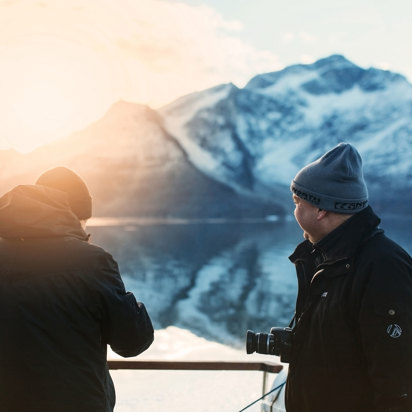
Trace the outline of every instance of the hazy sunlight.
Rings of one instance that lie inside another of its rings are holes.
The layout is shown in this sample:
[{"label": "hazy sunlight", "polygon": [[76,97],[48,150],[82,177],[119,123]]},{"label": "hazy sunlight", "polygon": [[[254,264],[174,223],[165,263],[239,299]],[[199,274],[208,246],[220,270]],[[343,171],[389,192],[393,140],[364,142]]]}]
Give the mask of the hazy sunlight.
[{"label": "hazy sunlight", "polygon": [[3,138],[12,146],[23,152],[27,152],[40,145],[56,138],[65,136],[72,131],[85,126],[103,114],[112,103],[118,87],[122,87],[123,78],[120,72],[116,72],[117,67],[102,56],[92,52],[79,44],[69,42],[56,36],[33,36],[24,38],[9,47],[0,48],[3,62],[0,83],[2,97],[0,107],[3,116],[0,123]]},{"label": "hazy sunlight", "polygon": [[256,50],[236,37],[243,26],[237,21],[226,20],[212,8],[203,6],[191,6],[183,3],[152,0],[124,0],[120,3],[109,0],[63,0],[45,1],[28,0],[24,2],[12,1],[0,2],[0,96],[0,149],[14,147],[21,151],[28,151],[42,144],[81,129],[103,116],[110,106],[120,99],[158,107],[188,93],[230,81],[244,81],[256,73],[276,67],[276,58],[272,53]]}]

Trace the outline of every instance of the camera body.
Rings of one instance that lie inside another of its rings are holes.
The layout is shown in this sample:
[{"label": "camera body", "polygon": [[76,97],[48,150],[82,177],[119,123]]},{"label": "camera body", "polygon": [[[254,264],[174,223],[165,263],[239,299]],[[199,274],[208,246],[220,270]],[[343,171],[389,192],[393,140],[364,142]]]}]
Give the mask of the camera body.
[{"label": "camera body", "polygon": [[260,333],[256,333],[252,331],[247,331],[246,344],[246,351],[248,355],[255,352],[262,354],[269,354],[279,356],[282,363],[290,363],[292,340],[292,329],[287,327],[284,328],[280,327],[272,327],[269,334]]}]

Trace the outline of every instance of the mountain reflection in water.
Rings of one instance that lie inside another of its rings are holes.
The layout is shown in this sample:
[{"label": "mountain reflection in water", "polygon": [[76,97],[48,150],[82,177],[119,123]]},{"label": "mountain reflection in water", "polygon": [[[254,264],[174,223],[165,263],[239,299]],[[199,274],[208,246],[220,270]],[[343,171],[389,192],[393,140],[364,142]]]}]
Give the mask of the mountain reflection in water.
[{"label": "mountain reflection in water", "polygon": [[[172,325],[188,329],[203,337],[237,347],[243,347],[247,329],[268,333],[271,326],[287,326],[293,314],[297,290],[297,281],[293,265],[287,259],[302,238],[301,230],[294,221],[273,222],[263,221],[204,221],[125,219],[96,219],[88,229],[92,235],[91,241],[109,251],[118,262],[127,289],[133,292],[146,305],[157,330]],[[393,221],[388,232],[396,241],[410,241],[405,234],[405,223],[397,224]]]}]

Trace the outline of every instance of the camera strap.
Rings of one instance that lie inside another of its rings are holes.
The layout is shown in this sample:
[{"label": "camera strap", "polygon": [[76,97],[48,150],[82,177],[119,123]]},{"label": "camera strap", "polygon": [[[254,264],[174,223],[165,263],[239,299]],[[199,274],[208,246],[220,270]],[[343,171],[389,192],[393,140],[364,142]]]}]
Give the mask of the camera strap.
[{"label": "camera strap", "polygon": [[285,381],[273,389],[272,389],[261,397],[248,405],[239,411],[240,412],[242,412],[249,408],[258,402],[263,399],[268,395],[283,387],[286,383],[286,381]]},{"label": "camera strap", "polygon": [[296,323],[296,312],[295,312],[293,317],[290,322],[288,327],[293,329],[295,327]]}]

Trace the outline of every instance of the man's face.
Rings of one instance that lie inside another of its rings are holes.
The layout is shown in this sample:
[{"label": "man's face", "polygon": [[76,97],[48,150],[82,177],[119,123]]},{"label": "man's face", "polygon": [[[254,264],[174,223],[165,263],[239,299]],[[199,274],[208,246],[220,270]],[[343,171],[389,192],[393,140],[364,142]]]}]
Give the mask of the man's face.
[{"label": "man's face", "polygon": [[319,235],[319,223],[317,218],[319,212],[319,208],[293,194],[293,200],[295,204],[295,208],[294,213],[296,220],[303,231],[303,235],[305,239],[309,240],[310,242],[315,243],[320,240]]}]

